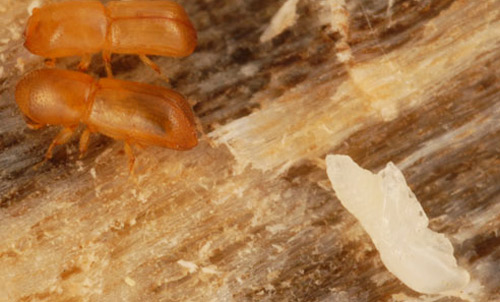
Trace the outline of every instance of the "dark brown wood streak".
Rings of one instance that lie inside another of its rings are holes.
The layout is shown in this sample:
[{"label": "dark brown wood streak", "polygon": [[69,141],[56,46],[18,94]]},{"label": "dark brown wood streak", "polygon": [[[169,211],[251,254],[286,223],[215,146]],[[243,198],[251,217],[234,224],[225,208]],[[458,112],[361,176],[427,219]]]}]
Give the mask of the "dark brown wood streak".
[{"label": "dark brown wood streak", "polygon": [[[376,172],[391,160],[401,169],[429,217],[431,229],[446,234],[454,246],[458,263],[469,271],[473,280],[483,286],[477,301],[500,301],[500,64],[500,2],[495,0],[474,1],[458,0],[346,0],[345,10],[348,16],[347,48],[340,46],[344,35],[326,23],[323,1],[299,0],[296,23],[267,43],[258,40],[284,1],[240,0],[214,1],[203,0],[181,1],[198,32],[198,46],[194,54],[184,59],[152,57],[172,83],[167,84],[134,56],[113,55],[113,72],[118,79],[169,86],[189,98],[205,133],[196,149],[182,152],[153,147],[137,151],[135,178],[129,178],[122,143],[93,134],[87,155],[78,160],[78,136],[67,145],[56,148],[52,159],[37,170],[32,169],[43,157],[58,128],[28,130],[14,99],[15,83],[28,71],[43,67],[43,59],[30,55],[22,46],[22,32],[31,0],[1,2],[0,8],[0,301],[408,301],[430,301],[408,288],[386,270],[372,242],[356,220],[341,206],[327,179],[323,159],[330,153],[348,154],[363,167]],[[88,72],[95,77],[105,76],[104,63],[95,55]],[[58,59],[57,67],[76,69],[78,58]],[[340,50],[352,53],[350,61],[338,60]],[[436,301],[464,301],[450,296]]]}]

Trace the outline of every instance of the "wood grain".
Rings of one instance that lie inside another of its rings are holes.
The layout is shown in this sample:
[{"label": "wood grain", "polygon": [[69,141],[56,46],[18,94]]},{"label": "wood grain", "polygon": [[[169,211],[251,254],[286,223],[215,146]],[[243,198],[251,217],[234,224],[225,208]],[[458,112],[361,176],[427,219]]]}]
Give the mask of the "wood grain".
[{"label": "wood grain", "polygon": [[[463,301],[458,298],[425,297],[407,288],[385,269],[374,246],[357,221],[340,205],[329,184],[324,167],[324,156],[330,153],[348,154],[364,167],[376,171],[392,160],[403,172],[430,219],[430,228],[451,238],[458,261],[482,287],[474,301],[500,301],[500,79],[500,2],[496,0],[475,1],[457,0],[414,1],[350,0],[345,7],[348,17],[348,45],[353,59],[347,62],[337,59],[342,35],[327,25],[324,7],[317,1],[299,1],[297,23],[267,43],[258,40],[283,1],[236,0],[220,1],[181,1],[198,30],[199,44],[196,53],[186,59],[152,58],[171,79],[171,86],[189,98],[205,134],[198,148],[184,153],[155,147],[137,151],[136,176],[130,179],[122,143],[94,134],[86,157],[78,161],[78,138],[55,150],[54,158],[36,171],[31,168],[40,161],[58,129],[51,127],[36,131],[28,130],[13,99],[15,85],[23,73],[43,66],[43,59],[30,55],[22,46],[22,29],[32,1],[23,0],[0,3],[0,51],[1,69],[0,139],[0,301],[410,301]],[[113,56],[113,70],[117,78],[168,86],[134,56]],[[89,71],[92,76],[106,76],[101,59],[95,55]],[[58,67],[76,69],[77,57],[59,60]]]}]

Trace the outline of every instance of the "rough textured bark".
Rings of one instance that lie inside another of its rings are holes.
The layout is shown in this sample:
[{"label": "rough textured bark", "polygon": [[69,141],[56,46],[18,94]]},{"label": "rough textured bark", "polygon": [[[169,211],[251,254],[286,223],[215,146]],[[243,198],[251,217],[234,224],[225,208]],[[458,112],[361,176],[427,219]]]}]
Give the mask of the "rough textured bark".
[{"label": "rough textured bark", "polygon": [[[41,160],[58,127],[28,130],[13,99],[15,83],[26,71],[43,66],[43,59],[28,54],[22,47],[22,32],[32,0],[4,1],[0,4],[0,89],[0,301],[392,301],[433,299],[409,290],[384,268],[371,241],[354,218],[340,205],[329,185],[324,167],[324,156],[329,153],[348,154],[364,167],[377,172],[390,160],[400,167],[431,221],[430,228],[446,234],[453,243],[458,261],[482,287],[478,301],[500,301],[500,122],[500,2],[496,0],[473,1],[459,0],[416,1],[352,0],[339,6],[342,1],[299,1],[297,23],[267,43],[258,39],[284,1],[239,0],[217,1],[202,0],[182,1],[199,33],[199,45],[195,54],[185,59],[152,58],[171,79],[171,87],[189,97],[205,134],[198,148],[183,153],[154,147],[137,151],[136,177],[129,178],[122,143],[93,134],[88,154],[78,161],[77,137],[68,145],[55,149],[54,158],[37,170],[31,168]],[[113,70],[117,78],[168,86],[134,56],[113,56]],[[95,76],[106,76],[101,59],[95,55],[89,73]],[[58,67],[75,69],[79,60],[72,58],[58,60]],[[337,5],[337,10],[327,11],[325,4]],[[352,53],[351,60],[337,54],[344,52]],[[457,298],[442,298],[438,301],[462,301]],[[343,14],[348,23],[339,24]]]}]

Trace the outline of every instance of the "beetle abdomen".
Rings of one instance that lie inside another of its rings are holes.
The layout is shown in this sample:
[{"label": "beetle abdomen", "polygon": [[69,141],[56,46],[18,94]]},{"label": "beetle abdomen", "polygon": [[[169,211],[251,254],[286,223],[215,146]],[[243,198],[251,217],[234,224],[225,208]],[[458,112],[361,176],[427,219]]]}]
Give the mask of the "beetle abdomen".
[{"label": "beetle abdomen", "polygon": [[95,94],[91,110],[86,122],[90,129],[97,131],[113,138],[143,145],[155,145],[180,150],[189,149],[197,145],[196,133],[191,111],[187,112],[178,104],[184,102],[188,106],[186,100],[176,92],[160,87],[145,84],[108,79],[101,79],[98,83],[98,88]]},{"label": "beetle abdomen", "polygon": [[110,31],[108,36],[109,50],[114,53],[132,53],[180,57],[187,56],[193,52],[197,42],[196,32],[187,15],[181,5],[171,1],[158,1],[126,2],[113,1],[107,4],[111,21]]},{"label": "beetle abdomen", "polygon": [[67,126],[77,125],[85,113],[88,103],[87,101],[90,96],[94,80],[91,76],[81,73],[63,70],[51,69],[44,69],[34,71],[25,76],[17,85],[15,95],[16,101],[23,114],[33,121],[39,124],[55,124]]}]

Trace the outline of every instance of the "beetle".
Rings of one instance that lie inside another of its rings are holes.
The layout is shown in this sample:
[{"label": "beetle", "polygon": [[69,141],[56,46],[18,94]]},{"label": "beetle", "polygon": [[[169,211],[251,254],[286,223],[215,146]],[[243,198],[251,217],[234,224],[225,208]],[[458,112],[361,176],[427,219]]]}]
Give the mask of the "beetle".
[{"label": "beetle", "polygon": [[125,54],[138,54],[142,61],[161,74],[159,67],[146,56],[155,55],[177,57],[189,56],[195,49],[197,41],[197,34],[190,20],[182,6],[172,1],[109,1],[105,7],[100,1],[85,0],[54,3],[34,9],[28,21],[25,31],[25,41],[24,45],[31,53],[51,59],[53,66],[56,58],[72,56],[82,56],[78,69],[83,71],[87,69],[90,63],[92,54],[102,52],[108,77],[112,76],[110,60],[112,53]]},{"label": "beetle", "polygon": [[125,151],[129,158],[129,171],[132,173],[135,159],[131,145],[146,146],[152,145],[179,150],[189,150],[198,144],[194,115],[186,99],[178,93],[166,88],[140,83],[107,78],[97,80],[90,76],[80,72],[56,69],[40,69],[29,73],[16,85],[15,98],[29,128],[36,129],[49,125],[61,125],[63,128],[51,143],[46,153],[43,163],[51,158],[53,147],[67,143],[81,122],[87,126],[81,135],[79,144],[80,158],[88,148],[89,137],[93,131],[125,142]]}]

